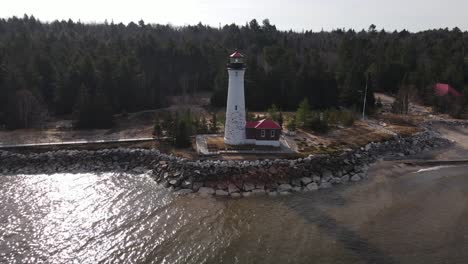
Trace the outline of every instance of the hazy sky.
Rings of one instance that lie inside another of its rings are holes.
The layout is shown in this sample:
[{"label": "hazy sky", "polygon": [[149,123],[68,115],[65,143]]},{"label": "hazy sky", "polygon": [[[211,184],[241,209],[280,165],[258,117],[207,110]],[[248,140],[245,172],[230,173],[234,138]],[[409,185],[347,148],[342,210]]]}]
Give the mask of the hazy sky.
[{"label": "hazy sky", "polygon": [[294,0],[285,1],[281,0],[239,0],[235,1],[215,0],[164,0],[77,0],[73,1],[61,0],[5,0],[0,6],[0,17],[23,16],[23,14],[31,14],[43,21],[51,21],[71,18],[85,22],[102,22],[106,19],[110,21],[126,23],[142,19],[148,23],[170,23],[174,25],[195,24],[199,22],[215,26],[233,23],[244,24],[254,18],[260,21],[267,17],[277,28],[286,30],[291,29],[299,31],[306,29],[311,29],[315,31],[342,28],[367,29],[370,24],[375,23],[378,29],[385,28],[386,30],[403,29],[414,31],[436,28],[452,28],[456,26],[463,30],[468,30],[468,0]]}]

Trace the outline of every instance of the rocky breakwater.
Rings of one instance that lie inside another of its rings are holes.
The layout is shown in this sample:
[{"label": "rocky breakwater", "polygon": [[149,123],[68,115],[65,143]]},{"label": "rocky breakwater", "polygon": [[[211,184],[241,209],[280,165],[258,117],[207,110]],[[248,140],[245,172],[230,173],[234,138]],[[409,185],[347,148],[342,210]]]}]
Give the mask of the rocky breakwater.
[{"label": "rocky breakwater", "polygon": [[160,183],[180,194],[197,192],[203,195],[213,195],[237,197],[260,195],[284,195],[294,192],[306,192],[329,188],[335,185],[357,182],[367,177],[367,169],[369,164],[383,157],[393,157],[398,158],[413,154],[436,147],[447,145],[449,141],[440,137],[435,133],[428,130],[411,137],[405,138],[399,138],[379,143],[370,143],[363,147],[356,149],[349,149],[340,153],[310,156],[293,160],[282,159],[247,161],[206,160],[189,160],[174,156],[161,153],[157,150],[133,149],[106,149],[95,151],[64,150],[41,153],[30,153],[24,154],[4,151],[0,151],[0,174],[70,173],[103,172],[121,172],[138,174],[147,173]]},{"label": "rocky breakwater", "polygon": [[330,188],[336,185],[357,182],[367,178],[367,170],[370,164],[383,157],[398,159],[424,151],[450,144],[448,140],[431,131],[426,131],[407,138],[397,138],[384,142],[370,143],[358,149],[349,149],[339,153],[323,155],[313,155],[303,158],[292,160],[281,159],[248,161],[188,161],[179,165],[178,171],[182,171],[187,177],[178,178],[171,180],[171,176],[166,173],[154,173],[157,181],[164,182],[169,187],[177,191],[184,193],[192,191],[197,191],[204,195],[213,195],[239,197],[267,194],[272,195],[285,195],[295,192],[307,192]]},{"label": "rocky breakwater", "polygon": [[468,120],[448,120],[440,119],[437,119],[433,120],[429,120],[425,122],[424,122],[423,126],[427,129],[429,130],[433,130],[433,126],[436,125],[443,125],[451,127],[459,127],[466,128],[468,125]]}]

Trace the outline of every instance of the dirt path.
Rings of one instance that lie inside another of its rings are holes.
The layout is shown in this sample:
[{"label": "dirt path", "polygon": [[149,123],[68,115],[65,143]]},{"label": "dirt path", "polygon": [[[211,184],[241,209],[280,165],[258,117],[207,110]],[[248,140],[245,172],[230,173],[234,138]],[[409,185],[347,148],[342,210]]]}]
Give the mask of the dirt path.
[{"label": "dirt path", "polygon": [[455,145],[448,149],[439,151],[434,154],[433,159],[438,160],[455,160],[468,159],[468,128],[460,127],[452,127],[444,125],[436,125],[435,128],[439,133],[448,139],[454,141]]},{"label": "dirt path", "polygon": [[122,143],[135,143],[152,141],[155,139],[152,137],[147,137],[145,138],[130,138],[110,140],[92,140],[86,141],[88,140],[72,141],[53,142],[47,143],[46,142],[40,143],[34,143],[12,144],[0,144],[0,149],[14,148],[33,147],[52,147],[69,146],[78,145],[95,144],[99,144]]},{"label": "dirt path", "polygon": [[[391,107],[395,99],[394,97],[381,93],[375,93],[374,96],[376,100],[380,99],[382,103],[382,107],[381,111],[384,112],[391,112]],[[429,115],[433,112],[432,111],[431,107],[429,107],[423,106],[414,102],[410,102],[409,109],[409,114],[414,115]]]}]

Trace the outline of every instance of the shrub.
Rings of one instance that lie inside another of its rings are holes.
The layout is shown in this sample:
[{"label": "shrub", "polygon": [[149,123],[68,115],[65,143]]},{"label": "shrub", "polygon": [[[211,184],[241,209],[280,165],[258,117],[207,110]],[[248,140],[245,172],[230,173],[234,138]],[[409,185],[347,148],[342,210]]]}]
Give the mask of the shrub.
[{"label": "shrub", "polygon": [[210,130],[211,133],[217,133],[219,129],[218,127],[218,123],[217,116],[216,112],[213,112],[212,115]]},{"label": "shrub", "polygon": [[348,127],[353,125],[356,119],[356,116],[354,112],[347,110],[345,110],[340,112],[340,123],[345,126],[349,126]]},{"label": "shrub", "polygon": [[298,126],[302,127],[306,127],[307,125],[308,120],[312,114],[310,110],[310,106],[307,99],[304,99],[299,105],[299,106],[296,113],[296,119]]},{"label": "shrub", "polygon": [[311,112],[310,116],[309,117],[306,122],[306,127],[315,131],[321,133],[327,132],[329,129],[329,124],[323,113],[319,112]]},{"label": "shrub", "polygon": [[377,98],[376,107],[378,108],[382,108],[383,106],[383,104],[380,97]]},{"label": "shrub", "polygon": [[320,133],[324,133],[328,131],[329,129],[329,124],[324,120],[320,120],[320,118],[314,117],[312,117],[308,122],[308,128]]},{"label": "shrub", "polygon": [[294,115],[291,119],[289,119],[286,125],[286,127],[288,130],[292,132],[296,131],[297,128],[296,119]]},{"label": "shrub", "polygon": [[191,143],[190,138],[191,134],[189,120],[183,119],[182,119],[178,122],[177,127],[175,133],[175,139],[174,144],[176,147],[180,147],[182,148],[190,146]]},{"label": "shrub", "polygon": [[267,108],[268,116],[269,118],[275,121],[278,121],[279,117],[279,111],[278,107],[274,104],[268,109]]}]

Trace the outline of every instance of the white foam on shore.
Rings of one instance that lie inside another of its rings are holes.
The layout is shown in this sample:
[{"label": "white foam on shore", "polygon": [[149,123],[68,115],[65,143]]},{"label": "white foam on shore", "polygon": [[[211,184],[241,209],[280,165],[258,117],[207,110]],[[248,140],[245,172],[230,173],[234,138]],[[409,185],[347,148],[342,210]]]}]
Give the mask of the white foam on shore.
[{"label": "white foam on shore", "polygon": [[455,166],[446,165],[444,166],[438,166],[427,168],[420,169],[416,172],[413,173],[417,173],[430,171],[434,171],[446,168],[453,167]]}]

